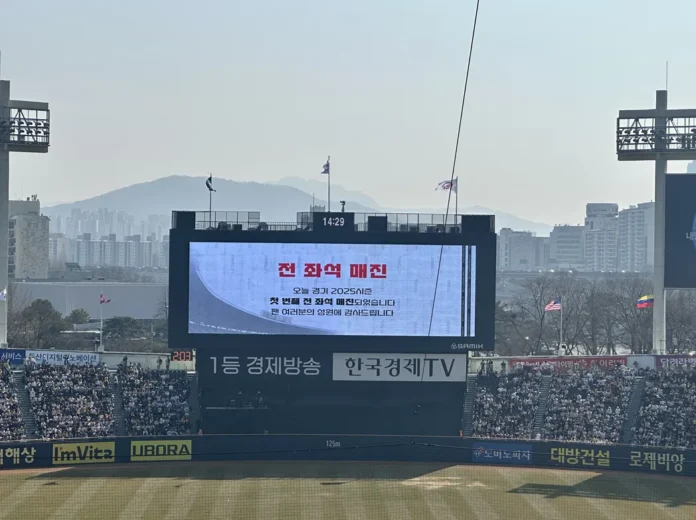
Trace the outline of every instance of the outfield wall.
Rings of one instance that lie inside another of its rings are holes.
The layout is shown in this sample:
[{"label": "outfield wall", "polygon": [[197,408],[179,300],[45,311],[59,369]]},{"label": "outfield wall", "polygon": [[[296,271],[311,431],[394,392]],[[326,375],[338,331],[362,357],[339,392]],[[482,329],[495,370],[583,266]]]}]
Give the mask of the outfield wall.
[{"label": "outfield wall", "polygon": [[63,467],[91,464],[130,463],[173,461],[265,461],[294,460],[439,462],[457,464],[484,464],[585,469],[596,471],[613,470],[678,475],[696,476],[696,450],[685,450],[554,442],[524,441],[499,441],[483,439],[450,437],[284,435],[203,435],[199,436],[158,438],[121,438],[73,441],[0,443],[0,469]]}]

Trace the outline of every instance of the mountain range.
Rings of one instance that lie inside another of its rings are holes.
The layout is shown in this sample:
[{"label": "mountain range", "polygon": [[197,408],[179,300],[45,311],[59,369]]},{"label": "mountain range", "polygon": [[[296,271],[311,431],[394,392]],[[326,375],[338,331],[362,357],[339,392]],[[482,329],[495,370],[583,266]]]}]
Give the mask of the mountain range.
[{"label": "mountain range", "polygon": [[[73,208],[90,211],[106,208],[125,212],[135,216],[136,221],[147,220],[147,215],[158,214],[170,215],[172,210],[186,210],[205,211],[210,204],[204,178],[177,175],[160,178],[153,181],[131,185],[87,199],[44,208],[42,212],[50,217],[69,216]],[[261,220],[268,222],[282,222],[295,221],[297,211],[308,211],[313,202],[317,205],[325,205],[326,183],[292,177],[287,177],[273,183],[241,182],[218,178],[214,179],[213,210],[261,211]],[[331,198],[336,210],[340,209],[339,200],[345,200],[345,211],[360,213],[386,212],[391,213],[443,213],[445,208],[390,208],[381,206],[375,199],[359,191],[346,189],[338,185],[332,185]],[[475,206],[458,209],[461,214],[496,214],[496,230],[504,227],[535,232],[540,236],[548,235],[553,226],[519,218],[514,215],[487,208]]]}]

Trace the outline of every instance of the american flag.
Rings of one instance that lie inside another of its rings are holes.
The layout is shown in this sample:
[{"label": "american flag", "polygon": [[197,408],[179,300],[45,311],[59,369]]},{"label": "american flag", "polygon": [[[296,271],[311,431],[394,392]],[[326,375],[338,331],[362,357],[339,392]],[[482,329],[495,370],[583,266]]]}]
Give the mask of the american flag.
[{"label": "american flag", "polygon": [[100,295],[100,299],[99,303],[102,304],[110,303],[111,301],[111,299],[106,300],[102,292]]},{"label": "american flag", "polygon": [[544,311],[554,311],[561,310],[562,308],[560,297],[559,299],[555,299],[550,302],[545,306]]}]

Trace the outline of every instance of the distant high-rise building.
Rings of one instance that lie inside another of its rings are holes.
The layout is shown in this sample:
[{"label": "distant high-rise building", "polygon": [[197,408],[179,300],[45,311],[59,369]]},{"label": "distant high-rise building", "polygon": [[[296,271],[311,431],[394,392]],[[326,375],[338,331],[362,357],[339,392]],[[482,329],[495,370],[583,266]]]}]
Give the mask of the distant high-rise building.
[{"label": "distant high-rise building", "polygon": [[654,203],[650,202],[632,206],[619,212],[618,221],[618,268],[625,271],[646,272],[653,270],[654,260]]},{"label": "distant high-rise building", "polygon": [[49,249],[49,233],[50,219],[40,214],[40,202],[36,194],[23,200],[9,200],[9,216],[8,279],[46,279],[48,275]]},{"label": "distant high-rise building", "polygon": [[10,220],[9,272],[9,279],[47,279],[49,263],[49,217],[34,213],[14,215]]},{"label": "distant high-rise building", "polygon": [[550,235],[550,253],[549,266],[558,269],[584,269],[584,226],[560,225],[555,225]]},{"label": "distant high-rise building", "polygon": [[62,269],[67,262],[75,262],[72,240],[68,238],[62,233],[51,233],[49,236],[49,267],[51,268]]},{"label": "distant high-rise building", "polygon": [[597,272],[603,271],[608,272],[615,272],[618,268],[618,204],[612,203],[588,203],[586,207],[584,242],[585,270]]},{"label": "distant high-rise building", "polygon": [[535,237],[533,233],[525,231],[515,231],[509,228],[504,228],[500,230],[498,242],[498,269],[505,271],[529,271],[535,269],[536,259],[536,250]]}]

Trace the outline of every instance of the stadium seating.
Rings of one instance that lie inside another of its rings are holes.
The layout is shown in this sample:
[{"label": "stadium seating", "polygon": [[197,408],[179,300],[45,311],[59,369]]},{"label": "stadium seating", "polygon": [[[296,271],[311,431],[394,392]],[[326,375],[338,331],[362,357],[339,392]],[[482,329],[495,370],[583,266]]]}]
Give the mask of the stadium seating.
[{"label": "stadium seating", "polygon": [[597,369],[591,370],[575,369],[565,373],[554,374],[551,383],[542,435],[543,439],[571,441],[583,441],[597,443],[619,443],[621,435],[622,427],[626,419],[628,405],[634,379],[634,371],[621,366],[606,370]]},{"label": "stadium seating", "polygon": [[[606,443],[620,443],[636,374],[646,375],[646,384],[633,433],[633,442],[637,445],[696,448],[696,367],[677,366],[656,370],[636,370],[625,367],[606,369],[573,369],[567,372],[556,372],[527,366],[515,368],[509,372],[494,373],[491,365],[477,377],[477,389],[472,412],[472,431],[474,436],[494,438],[532,438],[537,434],[548,440]],[[114,435],[114,399],[109,384],[109,372],[106,366],[53,365],[28,363],[24,368],[26,385],[39,439],[99,437]],[[131,364],[119,366],[118,379],[123,400],[126,434],[137,436],[189,434],[191,430],[188,398],[191,391],[185,371],[150,369]],[[25,438],[25,434],[18,392],[15,387],[11,367],[5,361],[0,366],[0,440],[17,440]],[[550,376],[545,415],[536,417],[542,398],[542,372]],[[535,416],[539,423],[534,431]]]},{"label": "stadium seating", "polygon": [[102,437],[114,434],[113,413],[113,396],[110,391],[108,370],[104,363],[96,366],[82,365],[53,365],[28,363],[25,367],[26,385],[29,393],[31,409],[35,419],[38,437],[46,439],[67,438]]},{"label": "stadium seating", "polygon": [[0,440],[18,440],[24,438],[24,429],[18,397],[15,387],[10,366],[6,361],[0,364]]},{"label": "stadium seating", "polygon": [[647,446],[664,446],[684,448],[696,448],[696,366],[681,366],[677,365],[657,371],[652,370],[647,373],[646,385],[641,406],[634,429],[634,443]]},{"label": "stadium seating", "polygon": [[538,404],[541,386],[541,374],[539,370],[529,367],[515,368],[509,373],[496,374],[491,371],[479,375],[477,379],[478,388],[473,411],[473,435],[481,437],[504,438],[531,438],[534,420]]},{"label": "stadium seating", "polygon": [[190,433],[190,412],[188,402],[190,390],[186,371],[147,369],[134,364],[120,365],[118,375],[123,398],[127,435],[178,435]]}]

